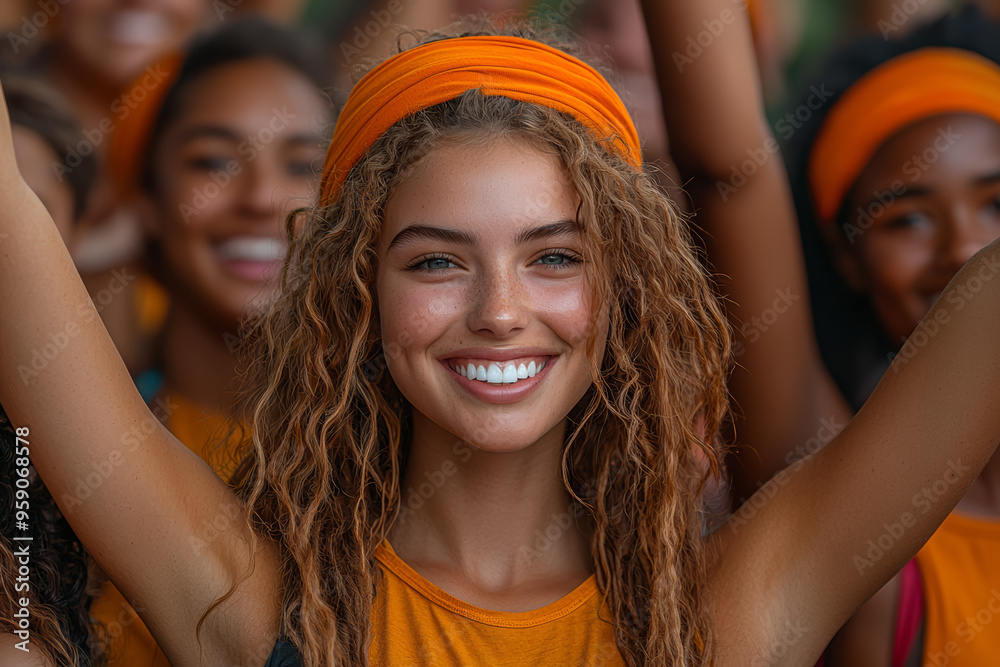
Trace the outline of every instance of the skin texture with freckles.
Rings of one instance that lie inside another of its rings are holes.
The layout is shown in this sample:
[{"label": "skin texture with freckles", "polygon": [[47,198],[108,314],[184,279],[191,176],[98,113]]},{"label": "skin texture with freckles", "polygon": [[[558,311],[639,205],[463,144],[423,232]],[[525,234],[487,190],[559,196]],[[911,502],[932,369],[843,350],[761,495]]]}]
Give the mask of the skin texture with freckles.
[{"label": "skin texture with freckles", "polygon": [[[551,524],[551,514],[566,512],[569,498],[561,483],[559,463],[568,413],[591,385],[590,362],[584,350],[592,316],[589,293],[579,259],[583,249],[577,230],[518,244],[516,236],[526,230],[576,218],[579,197],[565,181],[559,162],[511,140],[500,139],[484,146],[450,142],[432,151],[389,196],[378,250],[380,261],[377,283],[381,334],[392,378],[413,407],[414,432],[404,488],[425,482],[425,474],[453,461],[460,470],[406,521],[398,522],[388,539],[402,558],[424,576],[459,598],[491,609],[521,611],[553,602],[580,584],[592,571],[583,532],[572,531],[572,539],[560,540],[530,564],[511,545],[530,543],[533,533]],[[506,405],[491,404],[470,395],[438,357],[472,347],[539,347],[558,357],[542,382],[526,399]],[[388,247],[399,232],[412,224],[458,230],[478,237],[474,245],[414,236]],[[600,312],[598,349],[603,349],[607,328],[606,311]]]},{"label": "skin texture with freckles", "polygon": [[[968,114],[952,114],[928,118],[903,129],[880,147],[857,180],[848,199],[849,221],[858,226],[851,243],[840,233],[834,240],[839,269],[851,286],[868,294],[890,339],[899,345],[911,332],[952,277],[971,256],[1000,235],[1000,126],[988,119]],[[859,219],[858,208],[872,215]]]}]

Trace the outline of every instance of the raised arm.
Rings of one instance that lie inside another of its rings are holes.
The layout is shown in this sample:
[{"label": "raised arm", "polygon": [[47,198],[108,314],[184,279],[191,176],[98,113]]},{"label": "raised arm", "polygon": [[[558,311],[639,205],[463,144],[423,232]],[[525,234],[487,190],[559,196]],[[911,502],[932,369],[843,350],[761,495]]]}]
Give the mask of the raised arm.
[{"label": "raised arm", "polygon": [[672,155],[694,204],[695,222],[705,233],[709,258],[723,294],[727,294],[730,318],[737,332],[737,364],[730,383],[738,416],[736,438],[738,460],[731,465],[737,499],[749,497],[758,487],[813,442],[826,440],[849,419],[849,411],[822,365],[813,332],[804,265],[789,184],[778,147],[763,113],[763,100],[746,10],[738,0],[642,0],[661,91]]},{"label": "raised arm", "polygon": [[255,572],[217,614],[209,616],[201,632],[202,646],[195,639],[196,624],[212,602],[248,568],[250,531],[238,520],[240,507],[234,495],[206,464],[172,437],[142,401],[97,312],[47,211],[22,180],[15,164],[7,106],[0,100],[0,401],[29,448],[32,461],[79,538],[138,611],[174,665],[263,664],[275,636],[277,616],[273,550],[266,544],[260,548]]},{"label": "raised arm", "polygon": [[978,253],[959,272],[920,325],[928,335],[910,337],[859,414],[830,445],[776,476],[715,534],[722,556],[713,579],[720,635],[725,657],[719,665],[746,665],[748,656],[773,659],[772,665],[812,665],[828,641],[852,613],[912,558],[966,491],[1000,443],[1000,339],[1000,239]]}]

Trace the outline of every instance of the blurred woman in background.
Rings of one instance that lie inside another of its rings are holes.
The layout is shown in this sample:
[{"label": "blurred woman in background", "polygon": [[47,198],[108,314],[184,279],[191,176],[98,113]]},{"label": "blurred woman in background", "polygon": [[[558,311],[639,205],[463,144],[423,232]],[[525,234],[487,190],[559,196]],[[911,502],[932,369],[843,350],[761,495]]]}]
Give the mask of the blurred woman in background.
[{"label": "blurred woman in background", "polygon": [[[286,249],[284,220],[287,213],[312,201],[330,110],[323,93],[325,82],[314,53],[306,47],[302,36],[256,18],[231,19],[193,43],[182,56],[157,63],[170,75],[162,96],[151,96],[116,133],[110,156],[111,173],[148,233],[147,265],[168,293],[169,305],[163,326],[156,339],[152,366],[136,380],[150,407],[176,437],[227,478],[234,467],[240,435],[228,433],[228,421],[234,415],[240,323],[272,298]],[[164,660],[148,632],[123,598],[111,586],[94,613],[123,635],[109,651],[112,665],[159,664]]]},{"label": "blurred woman in background", "polygon": [[[966,260],[1000,236],[1000,30],[1000,26],[972,8],[913,30],[904,38],[886,41],[878,34],[857,40],[831,59],[813,82],[830,97],[793,135],[790,147],[791,173],[809,273],[816,331],[826,364],[854,409],[862,406],[882,374],[896,374],[912,357],[900,349],[908,338],[924,346],[956,312],[966,307],[982,287],[977,280],[945,300],[937,321],[920,323]],[[990,664],[1000,651],[996,632],[972,632],[976,613],[1000,602],[991,598],[1000,585],[1000,457],[993,458],[934,536],[912,562],[845,627],[830,651],[833,665],[885,667],[908,664],[907,659],[929,664],[943,654],[953,666]],[[913,498],[913,513],[926,512],[937,496],[931,492]]]}]

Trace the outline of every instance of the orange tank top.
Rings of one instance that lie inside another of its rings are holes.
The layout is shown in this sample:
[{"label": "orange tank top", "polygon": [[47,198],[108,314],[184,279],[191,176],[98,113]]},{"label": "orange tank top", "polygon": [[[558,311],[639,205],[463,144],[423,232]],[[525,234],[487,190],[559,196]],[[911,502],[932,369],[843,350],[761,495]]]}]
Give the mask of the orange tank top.
[{"label": "orange tank top", "polygon": [[921,573],[925,598],[925,634],[923,654],[924,664],[954,667],[980,667],[1000,662],[1000,522],[982,520],[952,512],[916,556]]},{"label": "orange tank top", "polygon": [[[240,431],[235,432],[233,441],[219,447],[215,446],[228,434],[228,418],[217,412],[207,411],[195,403],[177,394],[161,394],[148,404],[155,416],[163,420],[167,429],[181,442],[212,466],[219,475],[225,479],[233,472],[235,462],[232,450],[238,442]],[[102,626],[98,640],[104,642],[109,667],[171,667],[147,628],[129,603],[109,581],[92,605],[91,612]]]},{"label": "orange tank top", "polygon": [[538,609],[524,612],[498,612],[475,607],[452,596],[424,578],[400,559],[386,540],[375,552],[383,574],[372,610],[373,640],[369,651],[372,666],[431,665],[438,667],[461,667],[471,665],[576,665],[621,667],[625,665],[615,643],[611,612],[604,603],[593,574],[565,597]]}]

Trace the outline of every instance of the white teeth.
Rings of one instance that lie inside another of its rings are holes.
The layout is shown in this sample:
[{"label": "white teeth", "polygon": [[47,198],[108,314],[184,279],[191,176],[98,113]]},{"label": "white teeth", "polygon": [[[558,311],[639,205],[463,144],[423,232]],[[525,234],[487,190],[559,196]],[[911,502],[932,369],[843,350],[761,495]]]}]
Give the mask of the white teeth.
[{"label": "white teeth", "polygon": [[242,236],[229,239],[217,246],[217,253],[225,259],[232,259],[261,262],[265,262],[283,259],[286,253],[285,243],[274,238]]},{"label": "white teeth", "polygon": [[471,380],[475,380],[492,384],[514,384],[520,380],[533,377],[545,367],[545,362],[537,364],[534,360],[526,364],[522,363],[517,364],[509,363],[501,368],[500,363],[490,363],[486,366],[469,363],[465,365],[452,366],[453,371]]},{"label": "white teeth", "polygon": [[118,12],[112,17],[109,27],[109,35],[113,41],[132,46],[151,46],[161,43],[170,30],[170,22],[159,12],[144,10],[128,10]]},{"label": "white teeth", "polygon": [[503,379],[503,373],[497,364],[491,363],[487,369],[486,380],[488,383],[497,384],[502,383]]},{"label": "white teeth", "polygon": [[502,375],[502,383],[515,383],[518,379],[517,370],[514,365],[509,365],[504,367]]}]

